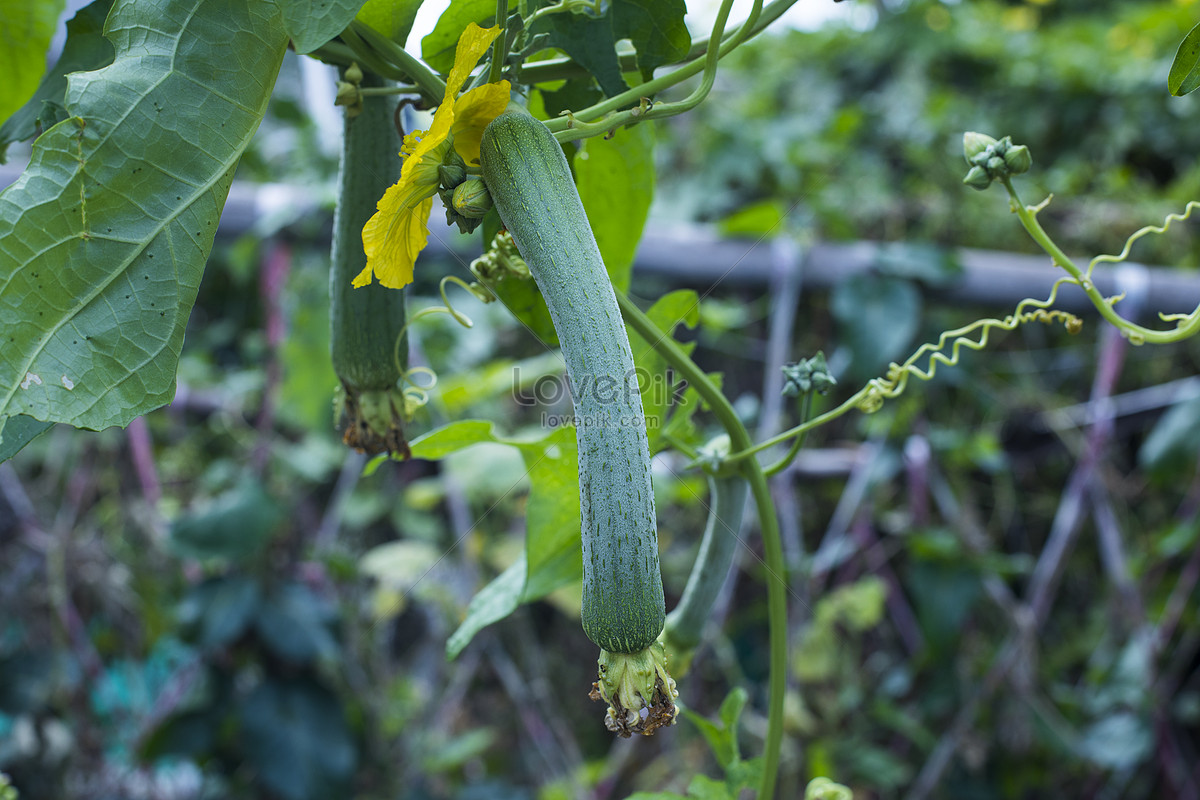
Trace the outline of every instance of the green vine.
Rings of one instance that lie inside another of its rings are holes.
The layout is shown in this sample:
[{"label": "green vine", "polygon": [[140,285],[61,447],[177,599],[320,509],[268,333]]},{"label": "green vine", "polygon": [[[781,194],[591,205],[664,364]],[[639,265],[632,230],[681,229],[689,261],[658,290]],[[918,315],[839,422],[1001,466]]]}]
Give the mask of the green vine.
[{"label": "green vine", "polygon": [[[763,758],[763,771],[758,796],[765,799],[773,796],[783,736],[787,667],[787,630],[786,575],[779,525],[766,477],[756,459],[746,459],[740,468],[750,487],[756,505],[763,542],[763,558],[766,574],[768,615],[769,665],[768,725]],[[626,322],[693,387],[710,408],[728,435],[732,449],[748,449],[751,444],[751,437],[727,397],[669,335],[665,333],[623,293],[617,290],[616,297]]]},{"label": "green vine", "polygon": [[[751,35],[762,11],[762,0],[755,0],[749,15],[736,32],[727,39],[722,39],[732,6],[732,0],[723,0],[716,19],[704,59],[691,62],[676,70],[586,108],[547,122],[547,126],[561,143],[605,134],[631,122],[672,116],[691,110],[706,98],[714,82],[719,59],[738,46]],[[700,72],[704,74],[700,84],[686,99],[668,103],[652,103],[647,98]],[[616,110],[637,103],[634,107],[621,111]]]}]

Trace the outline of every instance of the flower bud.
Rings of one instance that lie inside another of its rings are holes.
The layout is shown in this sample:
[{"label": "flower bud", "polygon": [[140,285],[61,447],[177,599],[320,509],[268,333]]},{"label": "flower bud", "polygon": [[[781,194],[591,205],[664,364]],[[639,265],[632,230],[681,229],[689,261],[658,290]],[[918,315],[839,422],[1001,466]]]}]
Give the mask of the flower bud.
[{"label": "flower bud", "polygon": [[492,199],[484,182],[478,178],[469,178],[458,185],[454,190],[452,198],[453,209],[463,216],[472,219],[480,219],[491,209],[493,204]]},{"label": "flower bud", "polygon": [[992,179],[987,170],[980,166],[973,166],[964,178],[963,183],[972,187],[978,190],[986,190],[990,184]]},{"label": "flower bud", "polygon": [[1032,157],[1027,147],[1023,145],[1017,145],[1009,148],[1004,155],[1004,160],[1008,169],[1011,174],[1021,174],[1029,170],[1032,165]]},{"label": "flower bud", "polygon": [[462,183],[466,177],[466,164],[454,149],[450,147],[438,168],[439,183],[446,188],[453,188]]},{"label": "flower bud", "polygon": [[968,162],[973,163],[974,157],[984,152],[988,147],[997,143],[997,140],[985,134],[974,132],[965,132],[963,138],[963,146],[964,154]]}]

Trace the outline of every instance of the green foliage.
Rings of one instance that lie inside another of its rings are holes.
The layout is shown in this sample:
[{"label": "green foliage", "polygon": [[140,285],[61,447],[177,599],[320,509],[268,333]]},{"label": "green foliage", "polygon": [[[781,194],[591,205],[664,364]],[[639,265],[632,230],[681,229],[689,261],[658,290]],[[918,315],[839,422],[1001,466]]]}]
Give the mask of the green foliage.
[{"label": "green foliage", "polygon": [[347,791],[356,763],[356,747],[346,724],[341,706],[330,692],[318,684],[302,680],[284,680],[276,682],[263,682],[247,696],[239,712],[247,761],[255,768],[262,786],[288,800],[314,800]]},{"label": "green foliage", "polygon": [[454,62],[455,49],[462,31],[472,22],[484,27],[489,27],[495,23],[496,5],[495,0],[452,0],[439,18],[433,30],[421,40],[422,57],[432,68],[442,73],[448,73]]},{"label": "green foliage", "polygon": [[358,12],[356,18],[398,43],[404,43],[407,39],[423,0],[367,0]]},{"label": "green foliage", "polygon": [[[660,194],[673,215],[719,220],[747,206],[768,201],[782,204],[792,225],[806,229],[819,239],[898,240],[1011,250],[1026,246],[1014,235],[1001,202],[966,202],[958,169],[963,130],[1007,132],[1033,149],[1039,165],[1031,179],[1041,192],[1051,189],[1061,198],[1048,211],[1060,224],[1067,252],[1116,252],[1133,220],[1161,218],[1164,204],[1173,208],[1196,196],[1200,183],[1187,153],[1200,149],[1200,137],[1188,108],[1162,90],[1164,57],[1195,23],[1195,9],[1162,0],[1111,5],[1108,13],[1089,5],[1085,13],[1070,12],[1062,1],[1039,6],[982,0],[950,5],[934,0],[892,4],[869,30],[833,25],[816,32],[781,31],[758,38],[721,61],[721,79],[707,102],[659,131]],[[1137,257],[1147,263],[1186,263],[1194,256],[1191,242],[1180,238],[1152,243]]]},{"label": "green foliage", "polygon": [[[633,330],[629,330],[630,345],[639,377],[644,415],[646,419],[650,450],[653,455],[670,445],[664,435],[673,425],[675,430],[686,427],[688,420],[698,409],[698,400],[685,394],[677,399],[680,384],[667,362],[643,337]],[[679,290],[662,296],[646,313],[668,335],[679,325],[692,329],[699,323],[700,302],[696,293],[690,290]],[[683,351],[690,353],[694,347],[694,343],[681,344]],[[689,441],[690,437],[684,436],[682,441]]]},{"label": "green foliage", "polygon": [[0,118],[6,118],[24,104],[35,89],[45,69],[45,56],[59,16],[65,4],[65,0],[1,0],[0,5],[0,72],[7,78],[0,86]]},{"label": "green foliage", "polygon": [[9,460],[32,440],[43,433],[51,427],[53,423],[39,421],[24,415],[17,415],[0,419],[0,463]]},{"label": "green foliage", "polygon": [[291,39],[297,53],[310,53],[343,31],[359,11],[363,0],[280,0],[279,5],[284,29]]},{"label": "green foliage", "polygon": [[1168,88],[1172,95],[1181,96],[1191,93],[1200,85],[1200,25],[1196,25],[1184,38],[1180,44],[1172,63],[1168,77]]},{"label": "green foliage", "polygon": [[736,800],[743,790],[756,786],[760,780],[762,768],[761,759],[743,760],[738,742],[740,718],[748,699],[746,691],[739,687],[730,691],[721,704],[715,721],[687,709],[682,709],[683,716],[700,731],[725,774],[724,780],[716,780],[701,774],[694,775],[688,785],[686,796],[671,792],[636,792],[626,800]]},{"label": "green foliage", "polygon": [[[831,296],[831,311],[838,324],[839,340],[849,352],[841,357],[849,361],[848,374],[850,382],[861,383],[883,372],[890,361],[899,360],[911,350],[919,326],[923,304],[921,294],[911,282],[894,277],[865,275],[852,277],[839,283]],[[835,361],[840,357],[835,352]]]},{"label": "green foliage", "polygon": [[174,521],[169,540],[172,551],[178,556],[203,560],[216,560],[233,563],[245,561],[261,552],[285,517],[284,510],[253,478],[241,482],[206,505],[194,508]]},{"label": "green foliage", "polygon": [[1200,449],[1200,397],[1177,403],[1159,419],[1142,444],[1137,456],[1140,466],[1161,479],[1171,479],[1193,467],[1196,452]]},{"label": "green foliage", "polygon": [[[185,327],[238,158],[261,120],[283,54],[285,39],[272,22],[274,5],[253,3],[234,13],[211,4],[176,0],[158,10],[127,1],[114,6],[107,25],[118,56],[109,68],[71,76],[65,104],[71,116],[38,139],[29,169],[0,195],[0,234],[21,230],[22,236],[2,235],[0,249],[0,307],[9,321],[0,360],[0,415],[23,414],[95,429],[122,423],[168,401],[174,395],[176,363]],[[223,73],[209,69],[211,63],[238,64],[242,69]]]},{"label": "green foliage", "polygon": [[573,160],[573,164],[577,187],[607,270],[614,286],[622,291],[628,291],[634,256],[647,220],[654,193],[654,128],[648,124],[619,130],[612,138],[596,137],[583,142]]},{"label": "green foliage", "polygon": [[448,657],[455,658],[481,629],[507,616],[522,602],[531,602],[580,577],[582,568],[579,544],[579,502],[574,428],[567,426],[552,429],[538,438],[512,438],[499,436],[490,422],[478,420],[461,420],[426,434],[411,443],[413,458],[437,460],[480,443],[493,443],[516,448],[521,454],[531,486],[526,508],[525,548],[522,556],[475,596],[468,609],[466,617],[446,645]]},{"label": "green foliage", "polygon": [[[6,119],[0,127],[0,163],[4,162],[6,149],[10,143],[29,139],[68,116],[64,106],[67,87],[67,75],[72,72],[96,70],[112,63],[114,53],[112,45],[102,34],[104,23],[114,0],[94,0],[74,15],[66,24],[67,38],[57,62],[46,72],[32,97]],[[21,4],[29,8],[52,7],[54,3],[34,3]],[[42,64],[39,54],[39,70]],[[0,111],[0,117],[7,116]]]},{"label": "green foliage", "polygon": [[[546,45],[563,50],[592,75],[606,95],[612,96],[628,90],[616,49],[616,42],[628,38],[633,45],[643,80],[649,80],[658,66],[680,60],[688,53],[692,41],[683,20],[686,10],[683,0],[670,0],[666,2],[650,2],[646,0],[614,0],[600,15],[594,17],[587,14],[559,13],[547,15],[535,21],[531,28],[531,33],[547,35]],[[542,3],[543,8],[553,3]]]}]

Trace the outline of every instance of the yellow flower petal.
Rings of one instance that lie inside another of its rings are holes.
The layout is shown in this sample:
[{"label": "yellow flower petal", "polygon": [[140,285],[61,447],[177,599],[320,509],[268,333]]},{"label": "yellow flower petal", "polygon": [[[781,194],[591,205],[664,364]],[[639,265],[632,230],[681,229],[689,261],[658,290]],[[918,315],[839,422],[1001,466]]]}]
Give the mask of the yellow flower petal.
[{"label": "yellow flower petal", "polygon": [[456,97],[466,79],[474,68],[480,58],[500,32],[499,25],[484,30],[472,22],[466,28],[460,38],[456,48],[455,61],[446,81],[446,98],[451,99]]},{"label": "yellow flower petal", "polygon": [[510,100],[510,88],[508,80],[493,84],[487,84],[475,88],[458,98],[454,105],[454,118],[451,129],[451,133],[454,147],[467,164],[478,161],[482,131],[490,122],[507,108]]},{"label": "yellow flower petal", "polygon": [[[464,113],[470,117],[461,125],[455,127],[456,96],[480,58],[500,32],[499,26],[484,30],[472,22],[460,37],[453,66],[447,80],[445,98],[435,112],[430,128],[418,139],[414,133],[405,138],[400,181],[386,191],[377,206],[377,211],[363,228],[363,242],[368,264],[353,281],[354,288],[369,285],[374,277],[385,287],[398,289],[412,282],[415,259],[428,240],[427,221],[438,182],[437,167],[442,161],[450,144],[452,129],[461,130],[473,159],[478,159],[479,137],[486,122],[478,123],[489,113],[488,122],[508,105],[509,90],[507,82],[483,87],[486,91],[473,90],[462,98]],[[501,94],[505,103],[498,104]]]},{"label": "yellow flower petal", "polygon": [[431,211],[433,197],[427,197],[414,204],[406,204],[402,184],[396,184],[388,190],[379,202],[377,211],[363,228],[363,244],[368,264],[351,283],[356,288],[372,283],[372,274],[386,288],[400,289],[412,282],[416,258],[427,242],[428,234],[427,220]]}]

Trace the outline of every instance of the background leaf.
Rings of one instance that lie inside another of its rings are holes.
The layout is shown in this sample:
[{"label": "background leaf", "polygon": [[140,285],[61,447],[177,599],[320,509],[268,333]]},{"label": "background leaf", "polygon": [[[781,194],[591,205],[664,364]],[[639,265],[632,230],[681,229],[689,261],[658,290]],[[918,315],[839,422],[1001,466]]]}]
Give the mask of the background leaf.
[{"label": "background leaf", "polygon": [[578,190],[610,278],[615,286],[623,292],[628,290],[634,257],[645,226],[654,193],[654,128],[646,123],[618,129],[612,137],[594,137],[584,141],[573,162]]},{"label": "background leaf", "polygon": [[263,784],[285,800],[300,800],[344,796],[357,761],[357,751],[342,708],[336,696],[323,686],[308,680],[265,681],[255,688],[239,707],[242,732],[242,747],[247,763]]},{"label": "background leaf", "polygon": [[615,44],[619,37],[615,34],[611,8],[610,12],[598,17],[572,13],[557,13],[544,17],[532,26],[531,33],[547,35],[546,46],[560,49],[585,68],[596,80],[605,95],[612,96],[623,92],[629,88],[622,74]]},{"label": "background leaf", "polygon": [[490,421],[464,420],[443,427],[411,442],[413,458],[443,458],[456,451],[481,443],[495,443],[516,447],[521,453],[530,483],[530,491],[526,506],[525,550],[523,556],[477,594],[469,606],[466,618],[447,642],[447,657],[455,658],[479,630],[511,613],[520,603],[533,601],[566,584],[581,579],[580,519],[576,439],[574,427],[555,428],[535,439],[506,438],[497,435]]},{"label": "background leaf", "polygon": [[1168,76],[1168,88],[1171,94],[1178,96],[1185,95],[1195,90],[1200,84],[1200,24],[1197,24],[1182,41],[1173,60]]},{"label": "background leaf", "polygon": [[67,86],[67,73],[99,69],[111,63],[114,55],[113,45],[101,35],[104,23],[114,0],[96,0],[77,12],[66,24],[67,37],[57,63],[47,71],[31,98],[0,126],[0,163],[4,163],[7,144],[32,138],[38,133],[39,125],[43,129],[51,127],[58,119],[48,119],[44,104],[58,109],[63,119],[66,115],[63,108]]},{"label": "background leaf", "polygon": [[830,308],[838,324],[838,337],[847,352],[838,355],[843,359],[847,353],[850,361],[848,369],[852,382],[861,382],[881,373],[889,363],[907,353],[918,328],[922,306],[921,294],[910,281],[883,275],[862,274],[853,276],[839,283],[832,292]]},{"label": "background leaf", "polygon": [[9,460],[35,438],[50,428],[53,423],[39,421],[24,415],[17,415],[12,417],[0,418],[0,463]]},{"label": "background leaf", "polygon": [[688,54],[691,44],[691,37],[685,24],[686,4],[683,0],[613,0],[613,10],[617,40],[629,38],[637,51],[638,65],[644,79],[649,81],[655,68],[663,64],[680,61]]},{"label": "background leaf", "polygon": [[303,54],[311,52],[326,43],[344,30],[362,6],[362,0],[279,0],[284,27],[293,42],[296,52]]},{"label": "background leaf", "polygon": [[55,126],[36,141],[29,168],[0,195],[0,316],[7,320],[0,355],[0,417],[19,413],[94,429],[123,424],[173,398],[177,363],[185,328],[236,164],[261,120],[287,44],[274,4],[259,0],[229,6],[197,0],[169,0],[158,6],[122,1],[111,10],[107,29],[118,54],[112,65],[95,72],[73,74],[68,78],[67,107],[73,118]]},{"label": "background leaf", "polygon": [[5,118],[21,107],[35,90],[46,68],[46,53],[55,30],[58,18],[65,4],[64,0],[0,0],[0,73],[5,77],[0,83],[0,118]]},{"label": "background leaf", "polygon": [[448,73],[453,65],[455,52],[458,40],[468,24],[473,22],[485,28],[491,27],[495,20],[496,5],[495,0],[453,0],[439,18],[432,31],[422,39],[422,57],[427,64],[443,74]]},{"label": "background leaf", "polygon": [[424,0],[367,0],[355,18],[402,45],[405,43],[411,31],[417,13]]},{"label": "background leaf", "polygon": [[266,493],[256,480],[247,480],[208,503],[190,511],[176,519],[172,526],[168,543],[175,554],[186,558],[240,561],[259,552],[285,517],[283,509]]},{"label": "background leaf", "polygon": [[[636,331],[627,329],[641,388],[641,395],[651,453],[656,453],[667,445],[661,437],[672,408],[676,381],[681,380],[669,372],[666,360]],[[677,290],[662,297],[645,313],[666,335],[671,336],[678,325],[682,324],[689,328],[695,328],[699,321],[699,298],[693,290]],[[693,342],[680,345],[684,352],[690,354],[695,346]],[[699,405],[696,401],[690,408],[689,414]],[[679,406],[681,410],[687,407],[681,399]]]}]

